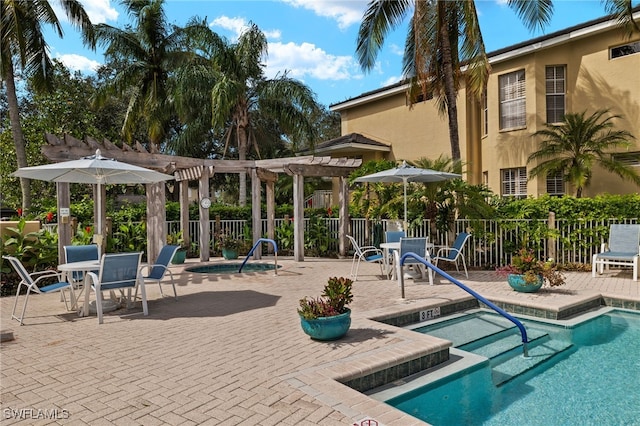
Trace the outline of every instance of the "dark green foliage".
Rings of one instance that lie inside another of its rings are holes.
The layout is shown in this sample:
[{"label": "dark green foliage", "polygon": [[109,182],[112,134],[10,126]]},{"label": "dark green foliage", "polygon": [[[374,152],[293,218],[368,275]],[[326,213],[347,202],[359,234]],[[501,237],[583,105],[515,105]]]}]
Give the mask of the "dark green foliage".
[{"label": "dark green foliage", "polygon": [[353,294],[351,293],[353,281],[351,279],[343,277],[330,277],[320,298],[313,298],[305,297],[299,301],[300,307],[298,310],[299,315],[306,319],[314,319],[342,314],[348,311],[347,305],[353,301]]}]

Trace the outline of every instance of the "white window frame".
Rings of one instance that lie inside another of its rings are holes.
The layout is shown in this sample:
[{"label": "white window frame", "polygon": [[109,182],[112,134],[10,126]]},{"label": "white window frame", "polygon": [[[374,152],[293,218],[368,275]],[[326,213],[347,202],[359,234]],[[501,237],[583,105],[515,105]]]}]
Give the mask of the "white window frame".
[{"label": "white window frame", "polygon": [[499,86],[500,116],[499,125],[501,131],[508,130],[526,128],[526,86],[525,69],[520,70],[505,74],[499,76]]},{"label": "white window frame", "polygon": [[609,50],[609,59],[611,60],[621,58],[623,57],[640,53],[640,40],[636,41],[617,46],[611,47]]},{"label": "white window frame", "polygon": [[547,124],[556,124],[561,123],[566,110],[566,65],[545,66],[545,79],[546,101],[546,120]]},{"label": "white window frame", "polygon": [[546,180],[546,190],[549,195],[560,196],[566,194],[566,188],[562,172],[559,172],[555,174],[548,174]]},{"label": "white window frame", "polygon": [[482,115],[481,113],[482,121],[482,135],[483,137],[488,135],[488,129],[489,125],[488,118],[488,106],[487,91],[486,86],[483,91],[482,100],[481,99],[482,105]]},{"label": "white window frame", "polygon": [[527,174],[526,167],[501,169],[501,195],[504,197],[514,197],[523,198],[527,196]]}]

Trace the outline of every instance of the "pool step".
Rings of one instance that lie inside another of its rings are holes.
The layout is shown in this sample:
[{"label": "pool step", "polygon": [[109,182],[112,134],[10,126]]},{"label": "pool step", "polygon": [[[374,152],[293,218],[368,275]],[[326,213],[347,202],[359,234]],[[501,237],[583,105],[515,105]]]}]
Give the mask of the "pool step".
[{"label": "pool step", "polygon": [[549,359],[573,346],[571,343],[558,340],[553,340],[549,339],[543,343],[529,347],[528,352],[528,357],[525,358],[521,353],[513,356],[501,363],[493,366],[492,371],[493,382],[497,387],[501,386]]},{"label": "pool step", "polygon": [[475,342],[483,341],[488,338],[506,333],[515,328],[515,324],[504,318],[491,314],[485,314],[483,315],[478,315],[472,318],[463,318],[445,321],[441,323],[428,326],[425,331],[418,329],[416,331],[424,332],[430,335],[452,341],[453,346],[460,348]]},{"label": "pool step", "polygon": [[[522,348],[522,338],[519,330],[517,328],[510,329],[506,332],[498,334],[480,341],[475,341],[471,343],[460,347],[460,349],[471,352],[492,359],[518,348]],[[527,335],[529,342],[529,346],[538,342],[549,334],[543,330],[529,328],[527,330]]]}]

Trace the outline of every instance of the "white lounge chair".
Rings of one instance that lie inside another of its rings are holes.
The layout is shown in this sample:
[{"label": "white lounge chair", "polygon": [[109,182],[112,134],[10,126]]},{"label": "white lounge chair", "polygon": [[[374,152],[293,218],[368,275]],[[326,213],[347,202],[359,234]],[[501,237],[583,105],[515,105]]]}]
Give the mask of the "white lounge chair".
[{"label": "white lounge chair", "polygon": [[634,281],[638,281],[638,265],[640,254],[640,224],[612,224],[610,228],[608,244],[602,243],[601,252],[593,255],[592,266],[592,277],[596,277],[597,266],[601,275],[605,266],[609,269],[609,265],[622,266],[631,266],[633,270],[632,276]]}]

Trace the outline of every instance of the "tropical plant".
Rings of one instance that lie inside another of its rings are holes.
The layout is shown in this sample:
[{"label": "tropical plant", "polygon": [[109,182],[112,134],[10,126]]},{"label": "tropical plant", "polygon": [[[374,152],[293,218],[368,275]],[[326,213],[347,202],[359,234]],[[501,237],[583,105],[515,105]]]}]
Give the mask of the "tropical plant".
[{"label": "tropical plant", "polygon": [[536,258],[532,250],[522,248],[512,257],[511,264],[496,269],[499,275],[504,276],[511,274],[515,274],[522,275],[526,285],[533,285],[537,283],[540,277],[550,286],[559,286],[565,284],[565,278],[562,272],[559,271],[556,264],[552,258],[546,261],[542,261]]},{"label": "tropical plant", "polygon": [[353,300],[352,288],[353,280],[343,277],[330,277],[320,297],[314,298],[306,297],[299,301],[300,306],[298,310],[299,315],[305,319],[316,319],[320,317],[327,317],[339,315],[348,312],[348,306]]},{"label": "tropical plant", "polygon": [[317,215],[311,215],[309,218],[308,228],[305,234],[305,249],[310,251],[310,255],[322,256],[327,254],[330,240],[329,230],[324,219]]},{"label": "tropical plant", "polygon": [[147,238],[146,222],[136,223],[130,220],[128,222],[119,224],[113,236],[116,246],[121,248],[122,252],[146,252]]},{"label": "tropical plant", "polygon": [[530,179],[539,176],[555,175],[561,172],[564,180],[575,187],[577,199],[582,197],[583,189],[591,184],[593,167],[597,164],[609,172],[613,173],[626,180],[631,180],[640,186],[640,175],[630,166],[618,161],[610,155],[610,149],[618,147],[627,147],[631,145],[629,139],[636,139],[631,133],[625,130],[613,130],[614,125],[613,120],[623,118],[619,115],[604,116],[608,114],[610,110],[599,110],[585,118],[586,112],[565,114],[561,125],[553,125],[547,124],[545,129],[534,132],[533,137],[541,136],[545,139],[541,142],[540,149],[528,156],[528,163],[543,160],[530,170]]},{"label": "tropical plant", "polygon": [[[201,40],[201,45],[196,44],[200,51],[206,52],[208,62],[205,66],[198,58],[196,66],[191,68],[195,75],[186,72],[180,79],[191,89],[187,91],[180,85],[176,95],[178,105],[187,93],[191,97],[182,102],[181,112],[190,111],[184,106],[211,105],[211,124],[216,133],[221,133],[226,147],[233,141],[237,147],[238,160],[246,160],[252,145],[257,157],[261,157],[261,148],[258,143],[281,141],[283,134],[288,141],[312,140],[314,132],[311,120],[311,113],[316,113],[319,108],[312,91],[301,82],[288,77],[285,72],[272,79],[265,78],[263,60],[267,53],[267,39],[255,23],[251,23],[234,44],[212,34]],[[242,207],[246,204],[246,173],[240,173],[239,203]],[[198,93],[209,94],[208,102],[193,102]]]},{"label": "tropical plant", "polygon": [[181,229],[180,231],[169,233],[167,236],[166,241],[168,245],[176,245],[180,247],[181,249],[185,249],[188,247],[187,246],[183,237],[183,232]]},{"label": "tropical plant", "polygon": [[[30,77],[36,90],[47,91],[51,89],[51,70],[53,66],[43,32],[43,24],[51,25],[58,36],[63,37],[63,32],[58,18],[49,1],[43,0],[17,0],[11,1],[3,0],[0,7],[1,24],[0,22],[0,64],[2,79],[6,85],[7,101],[18,167],[28,166],[24,136],[21,124],[15,81],[14,60],[18,60],[18,66],[26,76]],[[72,25],[81,30],[84,43],[94,48],[93,26],[80,1],[76,0],[59,0],[59,4]],[[31,206],[30,179],[20,179],[22,194],[22,206],[27,212]]]},{"label": "tropical plant", "polygon": [[293,222],[287,222],[285,221],[279,226],[275,229],[276,239],[278,243],[278,246],[281,251],[285,250],[289,250],[293,249],[294,243],[294,227]]},{"label": "tropical plant", "polygon": [[[403,75],[410,80],[409,99],[411,103],[434,96],[437,100],[439,111],[447,114],[452,158],[457,161],[460,157],[457,111],[457,95],[464,77],[466,88],[479,99],[486,85],[489,71],[489,66],[479,25],[474,1],[460,0],[409,1],[405,0],[370,0],[359,29],[356,51],[360,65],[364,70],[369,71],[375,67],[377,54],[382,48],[386,35],[403,22],[406,15],[413,12],[406,39],[403,63]],[[513,8],[529,29],[541,28],[550,21],[553,10],[552,0],[508,0],[507,4]],[[629,33],[640,30],[634,20],[631,0],[604,0],[605,9],[616,16]],[[459,66],[463,63],[467,66],[464,76]]]},{"label": "tropical plant", "polygon": [[105,80],[106,84],[100,90],[96,99],[100,105],[106,102],[110,95],[125,96],[129,98],[128,110],[124,119],[122,133],[130,142],[140,120],[145,123],[152,150],[156,150],[165,137],[174,116],[174,109],[168,91],[170,75],[194,55],[186,48],[186,36],[188,31],[194,29],[177,27],[168,23],[163,8],[164,0],[122,0],[127,13],[134,19],[133,25],[122,29],[105,24],[96,25],[95,29],[96,39],[99,44],[106,46],[105,56],[114,70],[113,76]]}]

